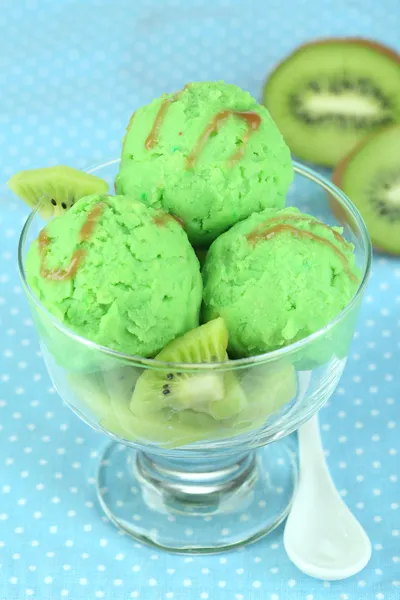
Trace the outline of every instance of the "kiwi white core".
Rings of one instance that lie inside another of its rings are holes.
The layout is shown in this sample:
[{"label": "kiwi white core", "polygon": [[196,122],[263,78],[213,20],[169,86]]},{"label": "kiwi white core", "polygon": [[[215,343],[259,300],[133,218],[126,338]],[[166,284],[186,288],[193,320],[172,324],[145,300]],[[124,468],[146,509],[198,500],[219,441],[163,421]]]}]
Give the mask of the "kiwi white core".
[{"label": "kiwi white core", "polygon": [[326,115],[327,113],[340,114],[347,117],[352,114],[365,117],[382,116],[382,110],[381,106],[370,98],[361,96],[354,94],[344,94],[340,96],[334,96],[328,93],[322,93],[318,95],[310,95],[304,98],[304,106],[311,112],[320,115]]},{"label": "kiwi white core", "polygon": [[395,184],[390,187],[387,191],[385,195],[385,201],[389,204],[394,207],[400,207],[400,179],[398,180],[397,180]]},{"label": "kiwi white core", "polygon": [[175,410],[180,405],[180,410],[189,409],[199,412],[209,412],[209,407],[210,403],[223,400],[225,395],[224,382],[221,376],[213,374],[206,374],[202,375],[195,375],[187,379],[181,379],[175,390]]}]

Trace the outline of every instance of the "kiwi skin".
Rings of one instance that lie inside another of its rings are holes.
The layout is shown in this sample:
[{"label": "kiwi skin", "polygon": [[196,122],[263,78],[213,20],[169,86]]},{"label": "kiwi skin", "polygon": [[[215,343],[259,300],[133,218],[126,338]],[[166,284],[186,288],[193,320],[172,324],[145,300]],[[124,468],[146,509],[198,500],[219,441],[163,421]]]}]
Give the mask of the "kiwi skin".
[{"label": "kiwi skin", "polygon": [[[295,56],[300,53],[306,48],[331,44],[361,45],[383,55],[387,58],[400,65],[400,55],[390,48],[375,41],[360,37],[330,37],[328,38],[322,38],[300,45],[286,57],[280,61],[268,75],[263,88],[263,96],[262,103],[268,107],[265,101],[268,86],[273,77],[283,64],[288,62]],[[306,161],[328,167],[335,167],[335,163],[322,159],[324,158],[314,156],[312,159],[303,157]],[[383,129],[381,125],[379,132]]]},{"label": "kiwi skin", "polygon": [[[381,136],[386,131],[399,127],[399,125],[397,124],[371,134],[359,142],[337,165],[332,175],[332,181],[338,188],[342,189],[342,185],[343,177],[348,165],[356,154],[367,145],[375,138]],[[340,222],[345,222],[347,218],[342,207],[331,194],[329,196],[329,204],[333,213]],[[369,230],[372,244],[375,250],[393,256],[399,256],[400,252],[394,252],[383,248],[376,243]]]},{"label": "kiwi skin", "polygon": [[[298,47],[292,54],[296,53],[301,50],[307,47],[322,45],[328,43],[342,43],[358,45],[361,44],[385,55],[389,58],[399,63],[400,65],[400,55],[390,48],[375,41],[360,37],[332,37],[330,38],[322,38],[309,42]],[[284,62],[288,59],[283,59],[278,65],[271,74],[272,75],[279,67]]]}]

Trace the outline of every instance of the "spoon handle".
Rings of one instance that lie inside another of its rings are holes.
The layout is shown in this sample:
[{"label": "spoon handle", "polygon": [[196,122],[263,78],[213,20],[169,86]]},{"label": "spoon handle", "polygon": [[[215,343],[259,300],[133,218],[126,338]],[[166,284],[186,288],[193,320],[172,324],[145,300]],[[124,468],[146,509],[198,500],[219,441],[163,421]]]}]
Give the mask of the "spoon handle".
[{"label": "spoon handle", "polygon": [[315,470],[327,472],[327,468],[324,455],[322,442],[320,432],[318,414],[315,414],[310,420],[300,427],[298,431],[299,445],[299,450],[300,472],[302,476]]}]

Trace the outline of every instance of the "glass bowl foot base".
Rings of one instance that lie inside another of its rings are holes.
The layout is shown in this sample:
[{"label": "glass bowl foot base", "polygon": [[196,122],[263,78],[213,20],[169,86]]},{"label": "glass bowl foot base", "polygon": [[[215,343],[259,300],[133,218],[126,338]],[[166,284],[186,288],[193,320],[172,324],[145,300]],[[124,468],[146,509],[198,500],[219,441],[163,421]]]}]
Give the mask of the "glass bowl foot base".
[{"label": "glass bowl foot base", "polygon": [[168,551],[184,553],[208,553],[219,552],[258,540],[279,525],[288,514],[297,479],[297,469],[293,454],[287,442],[283,440],[254,451],[232,455],[221,455],[215,452],[201,453],[194,457],[174,458],[135,451],[130,448],[114,442],[107,446],[101,459],[98,473],[97,490],[100,503],[108,518],[124,531],[137,540]]}]

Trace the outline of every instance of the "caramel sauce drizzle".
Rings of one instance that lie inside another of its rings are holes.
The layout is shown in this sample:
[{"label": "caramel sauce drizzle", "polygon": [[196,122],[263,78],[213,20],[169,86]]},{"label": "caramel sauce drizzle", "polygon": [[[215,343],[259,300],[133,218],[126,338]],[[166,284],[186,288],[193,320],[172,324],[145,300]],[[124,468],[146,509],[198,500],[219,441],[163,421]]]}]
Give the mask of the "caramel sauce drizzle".
[{"label": "caramel sauce drizzle", "polygon": [[[51,241],[46,231],[43,229],[40,233],[38,239],[40,258],[40,274],[43,278],[55,281],[65,281],[73,278],[84,259],[86,254],[85,250],[81,248],[76,249],[73,254],[69,265],[64,269],[48,269],[45,265],[45,259],[46,253]],[[104,209],[105,203],[99,203],[91,210],[79,233],[79,242],[88,241],[92,235],[96,224]]]},{"label": "caramel sauce drizzle", "polygon": [[184,228],[184,224],[183,220],[179,217],[175,215],[168,213],[161,213],[154,216],[153,221],[157,226],[163,226],[168,222],[172,220],[176,222],[183,228]]},{"label": "caramel sauce drizzle", "polygon": [[289,215],[285,216],[279,215],[281,216],[274,217],[268,220],[268,222],[280,221],[281,220],[292,222],[307,222],[311,224],[315,223],[321,227],[328,230],[332,232],[336,240],[350,250],[350,244],[336,231],[329,226],[322,222],[306,217],[294,215]]},{"label": "caramel sauce drizzle", "polygon": [[243,157],[247,144],[251,136],[260,126],[262,118],[256,112],[243,112],[231,110],[226,110],[215,115],[209,124],[205,128],[192,151],[186,159],[186,164],[187,168],[192,168],[195,164],[201,152],[212,134],[218,132],[220,128],[230,116],[235,116],[245,121],[247,125],[248,129],[242,141],[243,142],[240,148],[233,154],[229,160],[229,166],[232,166]]},{"label": "caramel sauce drizzle", "polygon": [[[269,240],[271,239],[280,233],[287,232],[300,238],[310,239],[324,244],[332,249],[336,255],[340,258],[344,265],[345,270],[350,279],[354,281],[358,281],[357,277],[350,270],[346,256],[328,240],[308,231],[298,229],[292,225],[284,223],[280,223],[270,227],[265,228],[267,229],[256,228],[253,232],[249,233],[246,237],[250,244],[254,245],[261,240]],[[301,218],[297,220],[306,220],[306,218]]]},{"label": "caramel sauce drizzle", "polygon": [[148,136],[145,142],[145,148],[149,150],[153,148],[155,145],[157,143],[160,129],[163,123],[167,112],[171,104],[178,100],[179,96],[183,93],[183,91],[189,87],[189,84],[186,84],[183,89],[176,93],[170,98],[165,98],[161,104],[152,127]]},{"label": "caramel sauce drizzle", "polygon": [[[192,168],[195,164],[201,152],[212,134],[218,132],[220,128],[230,116],[236,116],[246,122],[247,126],[247,131],[242,141],[242,146],[229,158],[229,166],[232,166],[242,158],[245,152],[246,147],[252,134],[260,127],[262,119],[256,112],[250,112],[230,110],[224,110],[214,116],[210,123],[206,126],[199,138],[194,148],[187,158],[186,163],[187,168]],[[149,134],[145,141],[145,148],[149,150],[155,146],[158,140],[160,130],[170,106],[173,103],[177,100],[184,90],[188,88],[188,83],[183,89],[175,94],[170,98],[165,98],[162,102],[159,109]],[[130,123],[131,124],[134,115],[132,115]]]},{"label": "caramel sauce drizzle", "polygon": [[160,129],[170,105],[175,99],[165,98],[162,103],[157,114],[154,122],[149,134],[145,142],[145,148],[149,150],[154,147],[157,142]]}]

